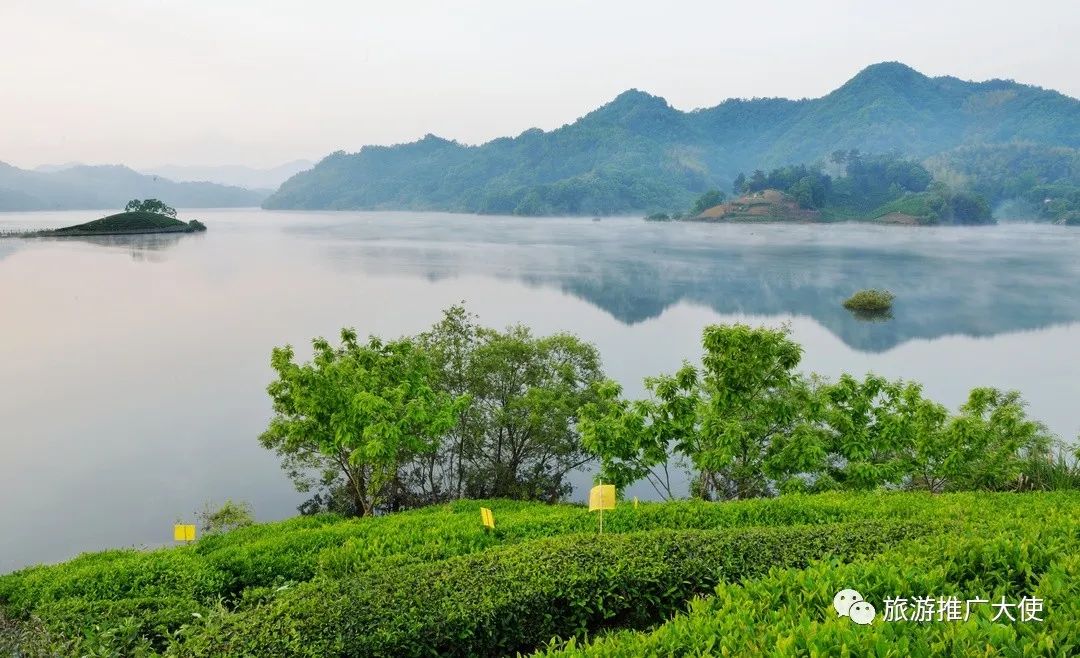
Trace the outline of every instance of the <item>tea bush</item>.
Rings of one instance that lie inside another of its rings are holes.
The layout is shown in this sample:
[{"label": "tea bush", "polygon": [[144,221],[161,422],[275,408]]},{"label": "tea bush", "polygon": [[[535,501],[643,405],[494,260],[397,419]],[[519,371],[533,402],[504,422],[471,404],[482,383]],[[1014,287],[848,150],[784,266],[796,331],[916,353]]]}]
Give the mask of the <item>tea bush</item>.
[{"label": "tea bush", "polygon": [[[245,589],[307,581],[321,574],[335,577],[359,573],[384,560],[422,562],[482,551],[495,546],[570,533],[596,532],[596,518],[580,506],[498,501],[463,501],[380,517],[343,520],[334,516],[300,517],[281,522],[260,524],[202,538],[192,546],[150,551],[118,550],[83,555],[60,565],[36,567],[0,577],[0,600],[12,614],[24,616],[43,603],[75,597],[90,600],[185,595],[203,603],[238,598]],[[660,529],[708,529],[752,526],[842,522],[847,520],[911,518],[918,510],[914,501],[931,499],[922,495],[830,495],[794,496],[720,504],[697,501],[643,503],[636,509],[626,503],[605,515],[605,531],[613,533]],[[485,533],[479,523],[479,507],[492,507],[496,516],[496,532]],[[968,497],[950,497],[958,503]]]},{"label": "tea bush", "polygon": [[[0,647],[7,627],[18,624],[17,636],[37,627],[59,643],[41,655],[153,655],[172,644],[189,652],[221,641],[213,629],[234,628],[246,639],[280,622],[282,638],[314,637],[331,648],[359,635],[374,627],[347,614],[350,601],[389,616],[394,635],[359,642],[360,649],[382,640],[396,647],[403,623],[429,630],[433,643],[446,641],[436,615],[481,601],[479,593],[495,587],[500,597],[451,619],[470,634],[481,633],[466,624],[472,615],[481,620],[486,610],[507,610],[512,619],[525,620],[526,605],[550,612],[553,620],[528,631],[519,647],[526,651],[549,641],[555,634],[568,637],[590,630],[645,623],[617,610],[645,591],[665,602],[653,622],[682,607],[682,600],[712,583],[698,570],[692,585],[680,578],[693,562],[659,573],[642,567],[638,576],[624,570],[603,600],[602,612],[560,612],[568,604],[557,595],[599,576],[584,556],[581,569],[565,571],[566,580],[543,580],[535,571],[562,553],[579,557],[585,549],[600,551],[624,542],[654,556],[646,545],[668,535],[655,531],[707,531],[709,547],[759,526],[818,526],[826,532],[836,523],[934,523],[948,529],[937,542],[946,549],[959,542],[996,537],[1004,528],[1028,542],[1055,528],[1065,510],[1080,510],[1080,495],[1073,493],[980,493],[948,494],[871,492],[786,495],[775,498],[723,503],[696,501],[626,504],[604,514],[605,537],[596,538],[596,517],[579,506],[497,501],[465,501],[381,517],[347,520],[331,516],[306,517],[252,526],[204,538],[189,546],[149,551],[123,550],[84,555],[62,564],[30,568],[0,577],[0,618],[6,615],[11,624],[0,624]],[[458,586],[438,577],[452,573],[467,579],[471,600],[446,599]],[[496,532],[485,533],[479,523],[479,506],[492,507],[496,520]],[[737,573],[764,575],[768,559]],[[531,604],[513,596],[519,590],[534,597]],[[646,558],[627,558],[627,564],[648,565]],[[394,599],[378,599],[374,592],[392,592]],[[504,646],[490,638],[475,646]],[[394,590],[396,578],[412,585]],[[897,569],[907,564],[907,557],[896,557]],[[423,638],[407,645],[419,652]],[[346,619],[336,630],[333,619]]]},{"label": "tea bush", "polygon": [[930,533],[931,524],[908,522],[897,524],[867,523],[718,531],[662,531],[600,535],[574,535],[530,542],[425,564],[392,565],[347,579],[321,578],[282,593],[266,605],[220,618],[204,628],[196,628],[178,648],[180,655],[281,656],[496,656],[534,648],[554,636],[571,636],[610,626],[642,627],[661,620],[720,581],[759,576],[775,565],[802,567],[815,559],[833,555],[844,559],[878,551],[897,542]]},{"label": "tea bush", "polygon": [[[1042,501],[1037,510],[1018,505],[999,506],[996,515],[974,516],[977,522],[963,534],[951,533],[891,549],[874,558],[843,564],[833,561],[820,562],[807,569],[773,569],[765,578],[717,585],[714,597],[692,602],[689,610],[649,633],[619,632],[586,644],[573,639],[560,647],[556,641],[543,654],[550,657],[605,657],[739,655],[781,656],[802,655],[867,655],[895,658],[911,656],[1063,656],[1080,654],[1080,498],[1073,496]],[[911,598],[918,596],[975,598],[1016,603],[1023,595],[1044,599],[1043,622],[993,621],[991,605],[976,606],[969,621],[887,622],[883,619],[885,597]],[[832,609],[832,596],[842,588],[854,588],[877,607],[878,616],[870,626],[858,626]]]}]

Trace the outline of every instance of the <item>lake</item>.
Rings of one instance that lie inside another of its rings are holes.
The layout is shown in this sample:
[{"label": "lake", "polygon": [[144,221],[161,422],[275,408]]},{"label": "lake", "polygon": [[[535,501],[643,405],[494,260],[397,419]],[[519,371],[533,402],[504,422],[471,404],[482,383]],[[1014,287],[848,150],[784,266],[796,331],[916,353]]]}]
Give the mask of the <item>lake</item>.
[{"label": "lake", "polygon": [[[607,371],[637,396],[643,376],[676,370],[682,360],[698,358],[700,332],[707,323],[791,324],[795,339],[805,347],[804,369],[829,375],[870,372],[922,381],[929,396],[955,408],[974,385],[1020,389],[1032,413],[1065,439],[1080,429],[1080,228],[1012,224],[974,228],[665,224],[626,219],[476,217],[434,213],[366,212],[274,212],[243,210],[181,211],[181,219],[200,219],[210,227],[206,234],[0,241],[0,572],[107,547],[160,545],[170,541],[172,523],[227,497],[251,502],[260,521],[288,517],[303,499],[256,440],[272,414],[265,388],[272,378],[268,360],[272,347],[292,343],[306,359],[312,336],[335,337],[343,325],[387,337],[420,331],[436,321],[442,308],[463,300],[487,325],[527,324],[540,333],[569,330],[598,345]],[[860,322],[839,305],[852,291],[868,287],[888,288],[898,295],[892,321]],[[55,227],[88,221],[104,212],[0,213],[0,230]]]}]

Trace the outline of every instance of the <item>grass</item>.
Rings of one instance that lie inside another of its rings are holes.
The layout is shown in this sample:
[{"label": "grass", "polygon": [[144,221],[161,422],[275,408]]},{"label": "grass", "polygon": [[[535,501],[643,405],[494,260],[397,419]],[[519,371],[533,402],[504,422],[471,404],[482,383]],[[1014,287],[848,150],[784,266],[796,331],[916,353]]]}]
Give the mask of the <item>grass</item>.
[{"label": "grass", "polygon": [[[326,515],[253,526],[198,540],[194,545],[153,551],[105,551],[0,577],[0,623],[0,637],[30,648],[34,639],[56,655],[160,655],[496,655],[536,649],[585,655],[710,654],[723,643],[737,649],[732,655],[802,653],[801,644],[780,652],[793,632],[812,647],[817,627],[864,653],[874,650],[825,613],[833,585],[845,579],[875,598],[910,577],[912,587],[990,588],[1034,591],[1043,586],[1063,607],[1073,590],[1049,581],[1073,573],[1049,551],[1079,549],[1080,493],[1055,492],[1015,494],[834,493],[726,503],[691,501],[620,506],[605,516],[605,535],[596,535],[596,518],[580,506],[496,501],[464,501],[377,518],[345,520]],[[933,646],[935,630],[926,627],[907,638],[910,647]],[[480,505],[494,509],[497,530],[485,533],[478,518]],[[1004,630],[977,628],[965,631],[975,641],[993,642]],[[687,602],[704,593],[715,594],[679,616]],[[1063,628],[1047,626],[1056,643]],[[752,629],[734,633],[736,621]],[[605,639],[582,644],[602,631]]]}]

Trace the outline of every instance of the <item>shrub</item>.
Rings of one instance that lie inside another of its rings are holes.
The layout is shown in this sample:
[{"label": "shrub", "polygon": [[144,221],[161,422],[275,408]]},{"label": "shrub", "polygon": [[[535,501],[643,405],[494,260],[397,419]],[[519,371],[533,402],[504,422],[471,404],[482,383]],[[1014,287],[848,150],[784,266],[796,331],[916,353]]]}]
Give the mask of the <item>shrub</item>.
[{"label": "shrub", "polygon": [[890,310],[895,296],[887,290],[867,289],[859,291],[843,302],[843,306],[849,310],[869,312],[882,312]]},{"label": "shrub", "polygon": [[[1080,650],[1080,527],[1075,501],[1046,498],[1037,514],[1021,505],[998,506],[996,515],[981,517],[977,533],[949,534],[901,545],[874,558],[844,565],[825,561],[804,570],[779,569],[758,580],[718,584],[714,598],[692,602],[689,610],[649,633],[621,632],[584,644],[573,639],[564,645],[552,643],[544,655],[568,657],[626,657],[646,655],[870,655],[888,657],[955,655],[960,656],[1076,656]],[[1043,622],[992,621],[990,605],[974,608],[970,621],[934,621],[926,623],[883,622],[884,598],[921,596],[971,598],[1016,602],[1024,595],[1044,599]],[[832,595],[841,588],[855,588],[877,607],[878,617],[871,625],[860,627],[835,614],[831,605]]]},{"label": "shrub", "polygon": [[775,566],[803,567],[812,560],[828,556],[850,559],[857,555],[873,553],[896,542],[929,533],[930,525],[911,522],[902,524],[854,524],[732,531],[660,531],[619,535],[575,535],[539,541],[426,564],[393,566],[343,580],[320,579],[285,592],[267,605],[220,619],[217,623],[189,635],[179,653],[187,655],[360,656],[495,656],[531,649],[556,636],[573,636],[611,626],[641,627],[661,620],[694,596],[722,581],[761,576]]}]

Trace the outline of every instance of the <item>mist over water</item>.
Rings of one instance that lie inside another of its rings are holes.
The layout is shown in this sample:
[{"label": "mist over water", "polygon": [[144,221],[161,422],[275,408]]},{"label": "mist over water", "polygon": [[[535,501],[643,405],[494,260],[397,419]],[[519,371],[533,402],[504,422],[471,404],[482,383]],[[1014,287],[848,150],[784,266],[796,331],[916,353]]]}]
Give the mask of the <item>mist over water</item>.
[{"label": "mist over water", "polygon": [[[954,408],[974,385],[1020,389],[1032,412],[1066,439],[1080,431],[1080,377],[1080,230],[1038,225],[954,228],[835,226],[657,224],[628,219],[531,219],[419,213],[332,213],[233,210],[180,212],[209,225],[207,234],[0,241],[0,562],[0,571],[107,547],[167,543],[174,520],[227,497],[249,500],[261,521],[291,516],[302,499],[257,440],[272,412],[264,389],[271,379],[269,350],[289,342],[306,358],[312,336],[335,336],[343,325],[386,336],[418,332],[436,321],[443,307],[464,300],[486,325],[525,323],[540,333],[570,330],[599,345],[607,372],[637,396],[643,376],[676,370],[683,359],[697,360],[702,326],[720,322],[789,323],[805,351],[804,367],[829,376],[872,371],[922,381],[929,395]],[[869,287],[888,288],[898,296],[892,321],[860,322],[839,305],[852,291]],[[96,216],[91,212],[0,214],[0,230],[75,224]],[[631,493],[648,497],[648,484]]]}]

